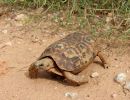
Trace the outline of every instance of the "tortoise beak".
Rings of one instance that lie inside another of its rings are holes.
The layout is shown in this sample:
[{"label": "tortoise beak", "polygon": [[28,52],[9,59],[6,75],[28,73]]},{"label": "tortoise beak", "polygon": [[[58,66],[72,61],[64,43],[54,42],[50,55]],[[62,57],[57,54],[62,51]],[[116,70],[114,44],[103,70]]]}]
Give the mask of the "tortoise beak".
[{"label": "tortoise beak", "polygon": [[34,64],[31,64],[28,70],[29,72],[29,77],[32,78],[37,78],[38,70],[35,66],[32,65]]}]

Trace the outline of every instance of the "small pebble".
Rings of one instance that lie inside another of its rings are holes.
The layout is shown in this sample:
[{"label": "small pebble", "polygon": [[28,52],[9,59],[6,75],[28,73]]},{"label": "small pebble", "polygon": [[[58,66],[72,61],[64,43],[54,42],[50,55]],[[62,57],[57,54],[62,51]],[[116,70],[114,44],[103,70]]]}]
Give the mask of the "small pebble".
[{"label": "small pebble", "polygon": [[115,94],[114,92],[111,96],[112,98],[116,98],[117,96],[116,92]]},{"label": "small pebble", "polygon": [[94,78],[99,76],[99,73],[97,72],[95,72],[91,74],[91,77]]},{"label": "small pebble", "polygon": [[111,17],[106,17],[106,22],[108,23],[113,19]]},{"label": "small pebble", "polygon": [[29,19],[29,17],[25,14],[19,14],[13,19],[15,20],[15,24],[17,27],[21,27],[25,25]]},{"label": "small pebble", "polygon": [[128,82],[126,82],[125,86],[124,84],[124,89],[128,89],[126,90],[130,91],[130,81]]},{"label": "small pebble", "polygon": [[7,30],[3,30],[2,33],[7,34],[8,31]]},{"label": "small pebble", "polygon": [[6,42],[8,43],[4,43],[0,44],[0,48],[3,48],[7,46],[12,46],[12,43],[10,42]]},{"label": "small pebble", "polygon": [[65,97],[68,97],[72,99],[76,99],[78,95],[77,93],[70,92],[66,92],[65,95]]},{"label": "small pebble", "polygon": [[54,89],[57,89],[57,87],[54,87]]},{"label": "small pebble", "polygon": [[5,42],[5,45],[10,46],[12,46],[12,43],[11,42],[7,42],[6,44]]},{"label": "small pebble", "polygon": [[63,37],[63,35],[61,34],[58,36]]},{"label": "small pebble", "polygon": [[126,73],[129,73],[129,70],[126,70]]},{"label": "small pebble", "polygon": [[16,20],[21,21],[19,20],[24,20],[28,18],[27,15],[23,14],[20,14],[16,16],[15,19]]},{"label": "small pebble", "polygon": [[120,73],[116,75],[115,80],[116,82],[122,84],[122,85],[125,84],[126,80],[126,76],[127,77],[125,73]]}]

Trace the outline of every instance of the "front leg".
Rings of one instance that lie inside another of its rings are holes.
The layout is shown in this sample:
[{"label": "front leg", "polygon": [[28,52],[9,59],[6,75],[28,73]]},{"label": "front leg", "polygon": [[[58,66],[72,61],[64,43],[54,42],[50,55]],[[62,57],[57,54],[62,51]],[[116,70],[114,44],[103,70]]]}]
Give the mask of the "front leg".
[{"label": "front leg", "polygon": [[54,67],[50,69],[47,71],[55,74],[56,74],[60,76],[63,76],[61,72],[57,69]]},{"label": "front leg", "polygon": [[106,60],[103,56],[104,55],[100,52],[98,52],[97,55],[99,57],[103,64],[104,68],[108,68],[109,66]]},{"label": "front leg", "polygon": [[70,72],[64,71],[63,73],[66,79],[72,83],[72,84],[76,85],[80,85],[88,82],[88,77],[87,77],[84,75],[75,75]]}]

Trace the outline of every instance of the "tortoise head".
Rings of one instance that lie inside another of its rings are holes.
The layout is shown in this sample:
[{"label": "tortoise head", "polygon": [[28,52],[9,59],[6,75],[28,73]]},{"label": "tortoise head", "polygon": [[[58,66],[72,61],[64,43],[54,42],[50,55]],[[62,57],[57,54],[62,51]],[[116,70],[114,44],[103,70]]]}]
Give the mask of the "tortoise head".
[{"label": "tortoise head", "polygon": [[52,68],[54,67],[53,62],[53,60],[49,58],[44,58],[40,60],[38,60],[31,65],[32,66],[36,67],[36,69],[41,69],[47,71]]}]

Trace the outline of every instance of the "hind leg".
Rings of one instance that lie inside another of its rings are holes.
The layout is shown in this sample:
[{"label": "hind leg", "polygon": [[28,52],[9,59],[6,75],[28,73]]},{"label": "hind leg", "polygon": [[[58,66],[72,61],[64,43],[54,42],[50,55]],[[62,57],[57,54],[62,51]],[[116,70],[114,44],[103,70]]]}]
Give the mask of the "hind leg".
[{"label": "hind leg", "polygon": [[97,55],[99,57],[103,64],[104,68],[108,68],[109,66],[106,60],[103,56],[104,55],[100,52],[98,52]]},{"label": "hind leg", "polygon": [[70,72],[64,71],[63,73],[66,79],[70,82],[75,85],[80,85],[88,82],[88,77],[84,75],[75,75]]}]

